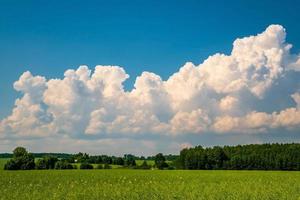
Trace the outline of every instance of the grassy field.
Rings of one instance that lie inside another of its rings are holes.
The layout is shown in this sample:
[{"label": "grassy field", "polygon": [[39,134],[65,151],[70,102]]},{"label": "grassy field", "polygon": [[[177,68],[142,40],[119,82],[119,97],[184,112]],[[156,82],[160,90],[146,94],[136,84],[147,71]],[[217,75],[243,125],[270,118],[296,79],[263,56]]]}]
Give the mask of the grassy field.
[{"label": "grassy field", "polygon": [[300,172],[254,171],[213,171],[151,170],[137,170],[113,169],[111,170],[47,170],[41,171],[37,170],[27,171],[0,171],[0,199],[35,199],[142,199],[201,199],[205,200],[214,199],[262,199],[266,200],[285,199],[291,200],[300,198]]},{"label": "grassy field", "polygon": [[[155,163],[154,160],[146,160],[147,164],[151,166],[154,166]],[[136,160],[136,164],[140,166],[140,164],[141,166],[144,161],[145,160]]]},{"label": "grassy field", "polygon": [[[147,164],[151,166],[154,166],[155,165],[155,161],[153,160],[146,160]],[[136,160],[136,164],[139,165],[143,165],[141,164],[145,161],[143,160]],[[169,164],[170,164],[173,162],[171,161],[165,161]]]},{"label": "grassy field", "polygon": [[10,159],[8,158],[0,158],[0,170],[3,170],[4,168],[5,163]]}]

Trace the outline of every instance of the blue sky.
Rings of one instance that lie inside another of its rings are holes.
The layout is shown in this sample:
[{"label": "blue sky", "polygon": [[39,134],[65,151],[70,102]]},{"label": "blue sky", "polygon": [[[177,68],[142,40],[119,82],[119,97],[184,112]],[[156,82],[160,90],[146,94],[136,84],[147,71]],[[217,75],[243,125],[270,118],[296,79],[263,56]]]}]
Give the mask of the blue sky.
[{"label": "blue sky", "polygon": [[300,142],[300,25],[300,3],[296,1],[167,1],[26,1],[0,0],[0,151],[8,151],[18,145],[26,146],[33,151],[52,151],[75,152],[79,150],[94,153],[122,154],[131,153],[148,155],[159,152],[177,153],[181,148],[200,144],[206,146],[217,145],[273,142]]},{"label": "blue sky", "polygon": [[254,34],[262,31],[270,24],[282,24],[288,31],[287,41],[295,46],[293,50],[298,51],[300,44],[300,27],[299,2],[295,1],[176,1],[61,1],[28,1],[0,0],[0,67],[2,72],[0,76],[0,90],[1,102],[0,117],[2,118],[10,114],[14,101],[18,94],[13,88],[13,84],[24,71],[28,70],[35,74],[43,75],[49,78],[61,77],[66,69],[75,68],[82,64],[86,64],[91,68],[98,64],[107,65],[118,65],[124,67],[131,78],[124,83],[127,89],[132,88],[136,76],[140,75],[142,71],[149,71],[157,73],[164,79],[180,68],[185,62],[190,61],[199,64],[210,55],[218,52],[231,53],[232,43],[236,38]]}]

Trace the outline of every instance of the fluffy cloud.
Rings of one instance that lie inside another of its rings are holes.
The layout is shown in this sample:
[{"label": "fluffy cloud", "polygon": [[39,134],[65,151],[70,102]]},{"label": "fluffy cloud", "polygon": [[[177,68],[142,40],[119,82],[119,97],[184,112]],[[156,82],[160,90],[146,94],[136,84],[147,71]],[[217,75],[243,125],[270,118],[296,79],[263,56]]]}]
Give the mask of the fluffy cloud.
[{"label": "fluffy cloud", "polygon": [[29,72],[25,72],[14,84],[14,88],[23,94],[21,98],[16,100],[12,114],[1,121],[0,128],[0,138],[65,137],[75,139],[97,138],[134,138],[147,137],[151,138],[168,137],[174,138],[189,134],[194,135],[212,134],[216,135],[229,133],[258,134],[271,134],[278,129],[289,131],[299,131],[300,123],[300,55],[291,54],[290,50],[293,46],[285,42],[286,34],[285,29],[279,25],[271,25],[263,32],[257,35],[234,40],[232,51],[230,55],[216,54],[209,57],[201,64],[197,66],[188,62],[165,81],[160,76],[150,72],[143,72],[135,81],[134,88],[130,91],[125,91],[122,84],[129,76],[122,67],[114,66],[96,66],[93,71],[86,66],[81,66],[76,70],[67,70],[62,79],[51,79],[47,81],[45,77],[34,76]]}]

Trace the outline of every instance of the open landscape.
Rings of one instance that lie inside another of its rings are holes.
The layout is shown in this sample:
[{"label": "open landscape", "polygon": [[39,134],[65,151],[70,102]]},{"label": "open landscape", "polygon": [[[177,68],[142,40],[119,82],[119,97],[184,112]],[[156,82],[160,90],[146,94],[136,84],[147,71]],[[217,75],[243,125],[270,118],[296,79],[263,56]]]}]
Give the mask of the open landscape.
[{"label": "open landscape", "polygon": [[29,199],[124,199],[184,199],[204,200],[215,199],[226,199],[230,200],[235,199],[255,199],[272,200],[276,199],[285,200],[299,199],[300,195],[300,172],[272,171],[228,171],[220,170],[212,171],[198,170],[194,171],[182,170],[136,170],[122,169],[100,170],[53,170],[13,171],[0,171],[0,199]]},{"label": "open landscape", "polygon": [[[226,199],[258,199],[271,200],[275,199],[288,200],[300,198],[300,173],[299,168],[300,152],[300,144],[265,144],[263,145],[248,145],[242,146],[205,148],[199,147],[183,149],[178,156],[174,155],[165,156],[161,154],[141,159],[133,155],[125,155],[121,157],[112,157],[104,155],[98,156],[91,156],[85,153],[71,154],[59,154],[64,158],[58,158],[48,153],[44,155],[42,153],[34,154],[29,153],[22,147],[16,148],[12,154],[6,154],[9,158],[0,158],[0,188],[1,194],[0,199],[19,199],[21,195],[23,199],[133,199],[189,199],[193,200]],[[62,168],[63,164],[72,168]],[[168,160],[164,158],[171,158],[174,160]],[[278,159],[273,159],[276,154]],[[273,169],[282,171],[270,171]],[[33,155],[40,156],[34,158]]]},{"label": "open landscape", "polygon": [[214,200],[300,200],[300,0],[261,0],[257,1],[211,0],[44,0],[0,0],[0,200]]}]

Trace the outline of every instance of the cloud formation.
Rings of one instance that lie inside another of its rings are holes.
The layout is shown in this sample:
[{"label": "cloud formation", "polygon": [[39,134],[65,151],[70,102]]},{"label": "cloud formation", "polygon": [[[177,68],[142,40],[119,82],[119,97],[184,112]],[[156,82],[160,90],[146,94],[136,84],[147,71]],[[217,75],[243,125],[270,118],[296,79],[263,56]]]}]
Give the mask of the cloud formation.
[{"label": "cloud formation", "polygon": [[[65,137],[75,139],[93,138],[99,140],[104,138],[108,139],[119,138],[136,139],[142,137],[168,137],[175,138],[183,135],[222,134],[271,134],[279,129],[289,132],[300,131],[300,55],[291,54],[290,50],[293,46],[285,42],[286,34],[285,29],[279,25],[270,25],[265,31],[257,35],[234,40],[232,54],[226,55],[218,53],[207,58],[203,63],[198,66],[188,62],[165,81],[160,76],[150,72],[144,72],[136,78],[134,88],[130,91],[124,91],[123,82],[130,77],[120,66],[96,66],[93,71],[86,66],[81,66],[76,70],[70,69],[65,72],[63,79],[52,79],[48,80],[44,77],[32,75],[29,71],[23,73],[14,84],[15,89],[23,94],[22,98],[17,99],[12,114],[1,121],[0,128],[0,137],[5,139],[14,138],[22,138]],[[190,143],[188,141],[177,146]]]}]

